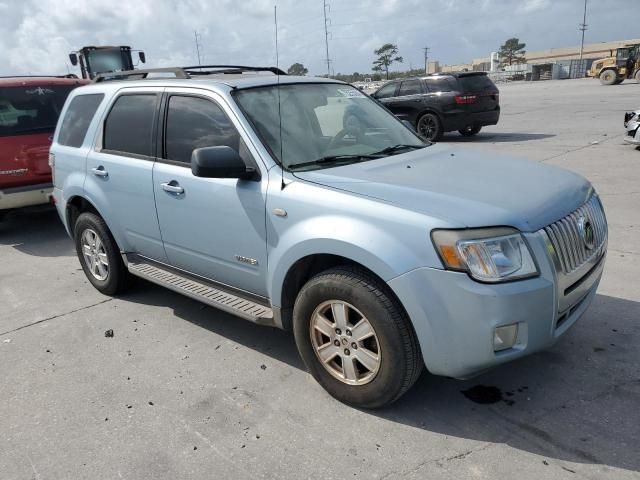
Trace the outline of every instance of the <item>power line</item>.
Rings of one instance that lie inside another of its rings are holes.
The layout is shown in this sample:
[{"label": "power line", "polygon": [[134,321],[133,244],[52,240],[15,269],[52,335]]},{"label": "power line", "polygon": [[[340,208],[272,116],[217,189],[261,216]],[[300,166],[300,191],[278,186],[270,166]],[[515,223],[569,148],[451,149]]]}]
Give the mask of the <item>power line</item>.
[{"label": "power line", "polygon": [[323,0],[324,21],[325,35],[326,56],[327,68],[327,77],[331,77],[330,66],[331,61],[329,55],[328,32],[327,6],[327,1]]},{"label": "power line", "polygon": [[584,59],[583,58],[584,42],[585,32],[588,28],[586,27],[588,27],[586,23],[587,5],[587,0],[584,0],[584,7],[583,22],[579,25],[579,29],[582,33],[582,37],[580,51],[580,60]]}]

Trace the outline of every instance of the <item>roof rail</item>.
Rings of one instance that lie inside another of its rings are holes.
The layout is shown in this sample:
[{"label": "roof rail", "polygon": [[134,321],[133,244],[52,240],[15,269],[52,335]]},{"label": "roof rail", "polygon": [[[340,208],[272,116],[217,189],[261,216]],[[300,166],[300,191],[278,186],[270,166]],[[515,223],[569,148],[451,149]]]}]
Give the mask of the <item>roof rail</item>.
[{"label": "roof rail", "polygon": [[108,72],[99,74],[95,77],[94,82],[100,82],[116,80],[136,80],[158,78],[164,78],[166,77],[154,76],[150,77],[149,74],[157,74],[168,73],[173,74],[175,79],[188,79],[193,77],[218,74],[241,74],[245,72],[270,72],[276,75],[287,75],[284,71],[276,67],[261,67],[230,65],[197,65],[199,66],[173,67],[134,70],[114,72]]},{"label": "roof rail", "polygon": [[[149,78],[149,74],[166,73],[170,73],[174,74],[174,77],[180,79],[186,79],[191,77],[181,68],[177,67],[169,67],[167,68],[161,68],[145,69],[122,71],[101,73],[96,76],[93,81],[96,83],[105,81],[118,80],[136,80]],[[164,77],[154,77],[157,78],[166,78]]]},{"label": "roof rail", "polygon": [[182,67],[182,69],[192,75],[228,74],[240,74],[244,72],[270,72],[276,75],[288,75],[284,71],[276,67],[260,67],[236,65],[199,65],[197,66],[192,66]]}]

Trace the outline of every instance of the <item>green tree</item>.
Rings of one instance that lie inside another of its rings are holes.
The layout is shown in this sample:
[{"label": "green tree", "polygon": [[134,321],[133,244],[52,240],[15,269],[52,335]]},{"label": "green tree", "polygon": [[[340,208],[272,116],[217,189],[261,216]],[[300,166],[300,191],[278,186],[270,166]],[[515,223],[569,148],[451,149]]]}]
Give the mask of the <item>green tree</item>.
[{"label": "green tree", "polygon": [[288,68],[287,72],[289,75],[304,76],[308,73],[308,70],[303,64],[299,63],[294,63]]},{"label": "green tree", "polygon": [[373,71],[380,72],[385,72],[386,79],[389,79],[389,68],[392,63],[396,62],[403,63],[403,57],[398,55],[398,49],[397,45],[388,43],[373,52],[378,57],[373,63]]},{"label": "green tree", "polygon": [[501,65],[509,65],[526,63],[525,52],[526,43],[520,43],[519,39],[514,37],[509,39],[500,47],[499,56]]}]

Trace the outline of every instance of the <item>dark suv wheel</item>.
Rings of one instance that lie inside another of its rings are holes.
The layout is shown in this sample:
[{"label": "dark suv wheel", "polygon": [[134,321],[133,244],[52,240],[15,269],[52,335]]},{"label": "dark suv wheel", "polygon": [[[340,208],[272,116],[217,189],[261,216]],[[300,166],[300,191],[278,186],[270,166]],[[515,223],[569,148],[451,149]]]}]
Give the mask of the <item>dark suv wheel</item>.
[{"label": "dark suv wheel", "polygon": [[440,140],[444,132],[443,131],[442,123],[437,115],[432,113],[425,113],[418,119],[416,127],[417,133],[430,141],[434,142]]},{"label": "dark suv wheel", "polygon": [[97,290],[106,295],[113,295],[124,291],[129,284],[130,276],[119,253],[119,249],[106,224],[101,217],[93,213],[85,212],[78,217],[74,227],[74,237],[77,254],[83,269],[88,279]]},{"label": "dark suv wheel", "polygon": [[350,405],[366,408],[376,408],[392,403],[407,391],[419,376],[422,366],[422,358],[415,334],[409,320],[401,307],[392,296],[385,285],[366,271],[350,267],[338,267],[318,274],[306,283],[297,297],[294,308],[294,333],[297,346],[304,361],[311,374],[332,396]]}]

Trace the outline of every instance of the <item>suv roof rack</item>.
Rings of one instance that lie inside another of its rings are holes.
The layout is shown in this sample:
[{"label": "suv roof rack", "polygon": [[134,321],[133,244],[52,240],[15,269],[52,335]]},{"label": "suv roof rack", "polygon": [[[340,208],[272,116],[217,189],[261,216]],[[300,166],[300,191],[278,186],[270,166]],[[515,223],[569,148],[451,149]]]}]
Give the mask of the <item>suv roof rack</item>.
[{"label": "suv roof rack", "polygon": [[174,78],[179,79],[189,79],[194,77],[211,75],[240,74],[247,72],[270,72],[276,75],[287,75],[284,71],[276,67],[262,67],[231,65],[200,65],[196,66],[156,68],[104,73],[98,74],[93,82],[100,82],[118,80],[136,80],[156,78],[167,78],[163,76],[155,76],[155,74],[173,74]]}]

